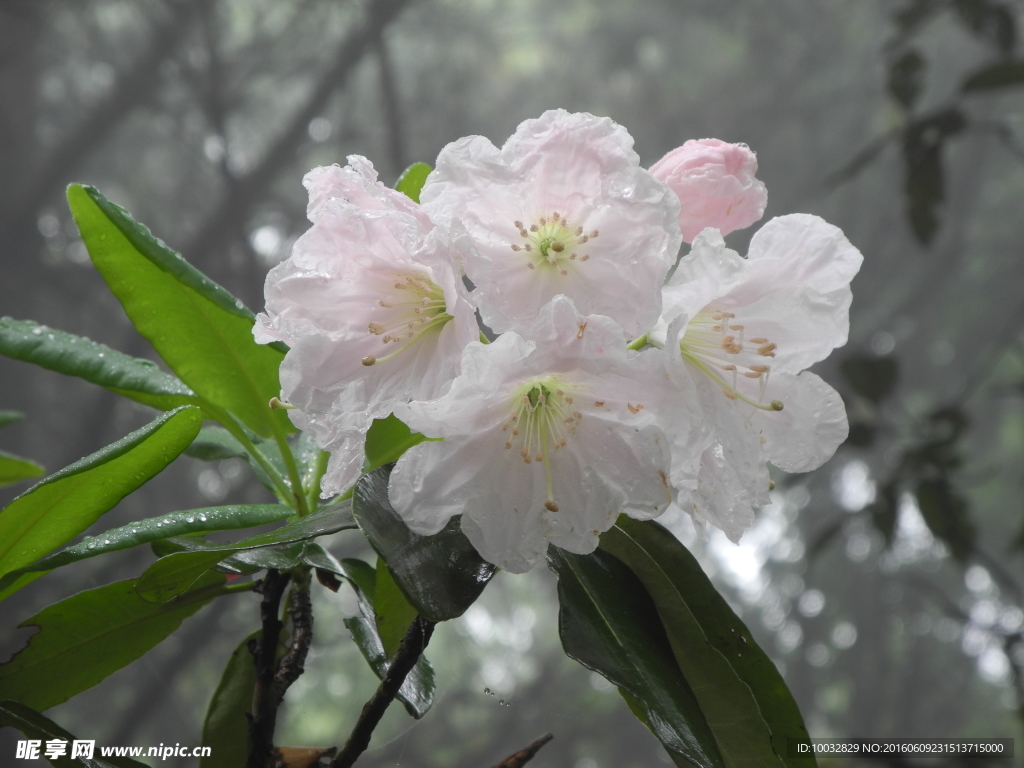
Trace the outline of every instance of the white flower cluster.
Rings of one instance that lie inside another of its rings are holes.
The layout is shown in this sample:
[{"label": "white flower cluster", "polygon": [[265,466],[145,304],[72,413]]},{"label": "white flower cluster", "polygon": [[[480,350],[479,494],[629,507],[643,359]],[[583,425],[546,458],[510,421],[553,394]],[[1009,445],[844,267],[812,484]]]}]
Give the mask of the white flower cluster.
[{"label": "white flower cluster", "polygon": [[[588,554],[622,511],[640,520],[658,517],[673,501],[690,513],[701,530],[710,522],[737,540],[770,490],[766,461],[788,471],[810,471],[829,458],[848,433],[844,407],[835,390],[804,369],[847,341],[851,281],[862,257],[838,229],[811,215],[792,215],[771,220],[755,235],[746,259],[726,248],[721,235],[760,219],[767,199],[750,149],[713,140],[689,142],[644,171],[626,130],[607,118],[556,110],[523,123],[500,150],[483,137],[467,137],[444,147],[417,203],[380,183],[366,158],[351,156],[347,167],[317,168],[305,177],[312,227],[266,279],[266,307],[254,331],[259,342],[282,340],[292,347],[281,368],[282,397],[294,406],[291,419],[332,455],[321,489],[327,497],[349,489],[362,469],[364,436],[372,420],[393,413],[412,429],[434,439],[403,454],[390,477],[390,502],[414,532],[436,534],[455,514],[481,556],[507,570],[523,573],[541,558],[549,542],[574,553]],[[476,313],[499,337],[489,345],[478,330]],[[693,246],[666,283],[684,237]]]}]

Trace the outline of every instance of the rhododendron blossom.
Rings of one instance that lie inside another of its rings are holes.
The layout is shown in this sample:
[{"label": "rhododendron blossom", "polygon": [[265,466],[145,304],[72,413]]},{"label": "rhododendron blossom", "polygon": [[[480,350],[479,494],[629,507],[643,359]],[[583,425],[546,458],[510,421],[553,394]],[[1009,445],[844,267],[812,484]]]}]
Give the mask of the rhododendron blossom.
[{"label": "rhododendron blossom", "polygon": [[313,433],[320,446],[338,454],[325,480],[325,491],[342,490],[356,478],[361,463],[362,435],[372,419],[389,414],[395,403],[441,396],[457,373],[463,347],[479,335],[475,315],[458,271],[455,255],[444,231],[435,228],[407,197],[377,184],[372,167],[363,158],[352,158],[354,167],[326,171],[319,169],[306,178],[311,194],[310,216],[314,226],[296,242],[291,257],[268,273],[265,290],[267,313],[259,316],[255,332],[258,341],[283,340],[291,347],[281,368],[282,397],[297,409],[291,416],[297,425]]},{"label": "rhododendron blossom", "polygon": [[560,294],[571,298],[581,313],[608,315],[631,337],[642,335],[656,320],[660,309],[659,289],[677,254],[680,243],[677,199],[668,188],[641,167],[628,132],[610,119],[555,110],[523,123],[500,150],[482,136],[467,137],[444,147],[421,193],[424,210],[437,222],[463,234],[466,245],[464,269],[477,288],[474,295],[485,323],[497,332],[526,330],[549,300]]},{"label": "rhododendron blossom", "polygon": [[544,553],[549,542],[575,553],[589,553],[621,512],[642,520],[659,516],[672,500],[668,475],[673,458],[667,431],[682,434],[696,427],[698,419],[686,372],[670,373],[660,353],[626,351],[620,327],[606,316],[579,316],[569,299],[561,295],[548,304],[529,332],[532,342],[511,331],[490,345],[470,344],[463,354],[462,373],[446,396],[430,402],[415,402],[396,408],[396,414],[414,430],[444,441],[417,444],[400,459],[391,476],[389,494],[394,507],[414,532],[427,535],[438,532],[453,515],[462,514],[462,529],[485,559],[512,572],[526,572]]},{"label": "rhododendron blossom", "polygon": [[684,241],[690,244],[703,229],[710,227],[718,229],[723,235],[749,226],[761,218],[767,204],[767,192],[764,184],[755,177],[757,163],[755,154],[744,144],[732,144],[715,139],[688,140],[667,154],[650,168],[650,172],[657,178],[665,182],[677,195],[681,204],[679,222]]},{"label": "rhododendron blossom", "polygon": [[837,228],[814,216],[798,214],[772,219],[754,236],[746,259],[726,248],[720,233],[712,228],[702,232],[664,290],[664,315],[651,337],[654,344],[664,344],[674,361],[693,375],[697,396],[714,438],[702,457],[697,492],[681,494],[680,504],[700,523],[711,522],[736,540],[753,519],[751,507],[767,503],[768,480],[766,460],[789,472],[810,471],[828,459],[847,436],[848,425],[841,397],[816,375],[803,370],[846,342],[851,295],[849,284],[861,265],[862,257]]}]

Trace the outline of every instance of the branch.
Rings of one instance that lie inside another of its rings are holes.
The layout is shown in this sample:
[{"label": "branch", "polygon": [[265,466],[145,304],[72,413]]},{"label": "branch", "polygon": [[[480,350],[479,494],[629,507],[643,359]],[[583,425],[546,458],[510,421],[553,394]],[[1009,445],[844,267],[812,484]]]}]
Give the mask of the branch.
[{"label": "branch", "polygon": [[358,720],[341,752],[330,764],[330,768],[350,768],[368,746],[373,732],[390,704],[394,699],[408,674],[413,668],[429,642],[436,624],[418,615],[406,632],[392,663],[374,695],[364,706]]},{"label": "branch", "polygon": [[553,734],[549,733],[533,742],[525,748],[511,755],[504,760],[494,765],[492,768],[520,768],[532,759],[543,746],[553,739]]},{"label": "branch", "polygon": [[215,250],[241,224],[253,203],[262,196],[279,171],[291,160],[296,148],[302,143],[310,121],[319,114],[330,97],[343,83],[367,50],[380,35],[382,29],[395,18],[409,0],[372,0],[364,22],[349,32],[339,46],[334,62],[321,78],[305,105],[296,112],[288,126],[267,151],[258,165],[246,175],[233,178],[221,202],[192,239],[184,251],[193,254],[193,263],[201,261],[197,256]]},{"label": "branch", "polygon": [[279,607],[285,589],[290,579],[290,575],[270,568],[262,584],[263,599],[261,605],[262,631],[258,641],[251,644],[249,649],[253,652],[256,669],[256,682],[253,695],[252,713],[250,717],[247,768],[267,768],[272,757],[273,741],[277,710],[280,700],[275,691],[275,677],[277,670],[277,649],[283,625],[279,617]]},{"label": "branch", "polygon": [[307,570],[303,578],[296,576],[289,599],[289,613],[292,625],[292,643],[287,653],[282,657],[274,677],[273,692],[278,707],[288,688],[304,671],[304,662],[309,650],[313,634],[313,617],[310,596],[310,575]]}]

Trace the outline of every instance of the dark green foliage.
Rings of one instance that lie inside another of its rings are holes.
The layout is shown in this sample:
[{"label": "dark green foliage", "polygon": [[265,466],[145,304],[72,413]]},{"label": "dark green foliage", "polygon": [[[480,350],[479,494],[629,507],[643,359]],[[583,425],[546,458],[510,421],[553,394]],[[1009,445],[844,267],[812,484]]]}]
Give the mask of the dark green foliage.
[{"label": "dark green foliage", "polygon": [[891,546],[894,539],[898,514],[899,494],[898,482],[890,481],[882,486],[879,490],[876,500],[870,505],[868,509],[872,522],[877,530],[883,534],[887,546]]},{"label": "dark green foliage", "polygon": [[1016,23],[1013,9],[1003,3],[992,0],[953,0],[952,7],[968,29],[980,38],[993,46],[1002,54],[1009,54],[1016,44]]},{"label": "dark green foliage", "polygon": [[890,357],[878,357],[856,356],[845,359],[841,365],[841,370],[844,377],[856,393],[877,404],[887,397],[893,390],[898,380],[899,373],[897,361]]},{"label": "dark green foliage", "polygon": [[199,430],[202,420],[199,408],[185,407],[168,413],[119,441],[47,478],[11,502],[0,514],[0,575],[26,566],[80,534],[127,495],[164,469],[192,441]]},{"label": "dark green foliage", "polygon": [[56,768],[150,768],[149,766],[126,757],[116,757],[70,758],[71,743],[77,738],[37,711],[17,701],[6,700],[0,702],[0,725],[19,729],[27,738],[45,742],[52,739],[62,740],[68,742],[67,756],[49,761]]},{"label": "dark green foliage", "polygon": [[788,758],[790,738],[803,740],[809,737],[798,708],[774,663],[755,642],[750,632],[711,583],[696,559],[670,532],[654,521],[640,522],[621,515],[615,526],[601,537],[601,548],[628,566],[646,587],[669,639],[678,667],[691,687],[727,765],[813,767],[813,758]]},{"label": "dark green foliage", "polygon": [[279,394],[278,368],[284,354],[278,349],[256,344],[252,336],[253,316],[241,303],[202,274],[93,188],[73,184],[68,190],[68,200],[93,262],[123,306],[138,331],[147,338],[165,361],[191,389],[208,402],[231,413],[262,437],[295,431],[284,412],[268,408],[269,399]]},{"label": "dark green foliage", "polygon": [[438,535],[424,537],[412,532],[389,504],[387,491],[391,468],[386,466],[363,476],[357,484],[353,498],[353,511],[359,526],[377,552],[387,563],[396,583],[410,603],[428,620],[438,622],[458,617],[477,599],[495,572],[494,566],[484,561],[461,531],[458,518],[453,518]]},{"label": "dark green foliage", "polygon": [[938,211],[945,198],[945,180],[943,166],[943,151],[948,139],[961,133],[967,126],[966,117],[960,109],[953,107],[914,122],[903,133],[903,150],[905,170],[905,189],[908,216],[915,235],[921,243],[927,244],[931,242],[938,228]]},{"label": "dark green foliage", "polygon": [[939,477],[921,480],[916,487],[916,495],[922,516],[931,531],[948,546],[951,553],[959,562],[964,563],[972,553],[975,545],[976,530],[968,515],[968,506],[966,501],[956,492],[947,478]]},{"label": "dark green foliage", "polygon": [[344,502],[325,507],[306,517],[297,519],[267,533],[259,534],[229,544],[212,544],[195,537],[179,536],[167,540],[168,544],[181,550],[167,555],[151,565],[138,580],[137,591],[146,600],[160,602],[170,599],[187,589],[205,572],[221,561],[238,552],[299,542],[320,536],[355,527],[350,503]]},{"label": "dark green foliage", "polygon": [[10,661],[0,666],[0,699],[14,699],[38,710],[46,710],[89,688],[141,656],[178,628],[181,622],[224,591],[225,576],[209,572],[194,584],[194,588],[172,601],[157,604],[144,601],[136,593],[134,580],[120,582],[80,593],[50,606],[24,622],[21,626],[37,626],[41,629]]},{"label": "dark green foliage", "polygon": [[[316,561],[327,570],[347,580],[355,591],[359,600],[360,615],[344,620],[358,648],[377,677],[383,679],[389,666],[389,657],[377,628],[377,576],[379,570],[358,559],[348,558],[339,562],[325,552],[326,558],[318,556]],[[418,719],[424,716],[432,704],[436,686],[433,669],[425,657],[421,655],[396,696],[403,704],[410,716]],[[381,610],[388,610],[382,605]]]},{"label": "dark green foliage", "polygon": [[887,87],[891,96],[906,109],[912,108],[918,100],[924,85],[924,78],[926,70],[926,62],[918,51],[912,49],[904,53],[889,66]]},{"label": "dark green foliage", "polygon": [[548,555],[548,563],[558,576],[559,616],[559,633],[565,653],[588,668],[598,672],[642,704],[644,721],[670,753],[703,768],[725,768],[726,764],[694,693],[676,662],[669,639],[659,619],[656,606],[640,580],[616,558],[600,550],[585,556],[575,555],[551,546]]},{"label": "dark green foliage", "polygon": [[125,525],[85,539],[81,542],[6,575],[0,579],[0,590],[5,588],[23,573],[49,571],[81,560],[174,536],[198,532],[227,530],[252,527],[280,521],[294,514],[292,508],[282,505],[230,505],[221,507],[205,508],[171,513]]},{"label": "dark green foliage", "polygon": [[261,632],[257,630],[243,640],[230,656],[217,687],[212,697],[204,720],[201,743],[211,748],[211,755],[201,758],[199,768],[245,768],[246,754],[242,746],[247,743],[249,724],[247,715],[251,713],[253,692],[256,681],[256,672],[250,644],[258,642]]},{"label": "dark green foliage", "polygon": [[0,354],[67,375],[78,377],[141,403],[163,410],[170,410],[185,405],[197,405],[198,400],[194,393],[177,378],[160,370],[153,362],[127,355],[104,345],[74,334],[40,325],[34,322],[0,318]]},{"label": "dark green foliage", "polygon": [[997,63],[979,70],[965,80],[962,87],[965,92],[979,91],[1004,88],[1024,84],[1024,61],[1012,60]]}]

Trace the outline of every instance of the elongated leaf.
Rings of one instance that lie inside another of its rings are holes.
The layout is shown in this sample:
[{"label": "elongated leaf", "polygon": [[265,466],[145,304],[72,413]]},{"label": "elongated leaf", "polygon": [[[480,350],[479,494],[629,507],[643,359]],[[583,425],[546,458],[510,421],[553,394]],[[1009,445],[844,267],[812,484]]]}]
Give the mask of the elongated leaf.
[{"label": "elongated leaf", "polygon": [[[256,476],[265,487],[272,491],[276,490],[275,485],[260,464],[240,442],[223,427],[215,426],[204,426],[194,442],[184,452],[191,457],[206,461],[213,461],[234,458],[242,458],[246,460]],[[284,461],[277,443],[271,441],[263,442],[256,436],[254,442],[257,451],[282,477],[287,474]]]},{"label": "elongated leaf", "polygon": [[[20,412],[11,410],[0,410],[0,428],[4,427],[22,420],[24,418],[24,414]],[[0,318],[0,326],[5,321]]]},{"label": "elongated leaf", "polygon": [[119,441],[47,478],[11,502],[0,514],[0,574],[5,574],[28,565],[81,533],[128,494],[165,468],[195,437],[203,421],[199,408],[184,407],[168,413]]},{"label": "elongated leaf", "polygon": [[414,433],[393,414],[384,419],[375,419],[367,433],[364,446],[365,456],[363,472],[369,472],[389,463],[397,461],[408,449],[428,439],[420,433]]},{"label": "elongated leaf", "polygon": [[[378,571],[361,560],[347,558],[339,562],[334,561],[328,569],[347,579],[354,588],[359,599],[360,615],[343,620],[358,648],[377,677],[381,680],[386,675],[390,662],[377,629],[375,601],[380,585],[377,580]],[[417,719],[423,717],[431,706],[436,687],[433,669],[425,657],[421,656],[403,683],[397,696],[410,716]],[[331,560],[335,560],[328,553],[323,552]]]},{"label": "elongated leaf", "polygon": [[80,593],[48,607],[20,626],[38,626],[41,630],[8,662],[0,666],[0,699],[11,698],[39,710],[46,710],[91,687],[145,653],[178,628],[182,621],[222,592],[225,578],[222,574],[211,573],[204,576],[193,589],[176,600],[159,604],[146,603],[135,594],[135,580],[120,582]]},{"label": "elongated leaf", "polygon": [[249,649],[250,642],[259,640],[261,632],[256,631],[243,640],[230,656],[208,708],[204,722],[201,743],[210,748],[210,755],[200,758],[199,768],[245,768],[249,724],[247,714],[251,712],[256,676],[253,656]]},{"label": "elongated leaf", "polygon": [[286,519],[295,513],[292,509],[284,505],[231,505],[220,507],[204,508],[171,513],[125,525],[85,539],[81,542],[0,578],[0,591],[21,574],[50,570],[98,555],[121,550],[169,537],[204,531],[217,531],[253,527]]},{"label": "elongated leaf", "polygon": [[437,622],[459,617],[477,599],[495,572],[495,567],[482,559],[461,531],[458,519],[454,519],[438,534],[426,537],[413,533],[392,508],[388,499],[387,490],[391,467],[385,466],[361,477],[356,486],[352,501],[352,508],[359,526],[379,555],[386,561],[395,581],[409,602],[427,619]]},{"label": "elongated leaf", "polygon": [[0,487],[12,484],[43,475],[45,471],[43,467],[35,462],[0,451]]},{"label": "elongated leaf", "polygon": [[78,757],[73,759],[69,756],[76,737],[37,711],[17,701],[7,700],[0,702],[0,726],[8,726],[20,730],[27,738],[41,741],[60,740],[67,742],[67,755],[49,761],[56,768],[150,768],[149,766],[126,757],[96,757],[90,758]]},{"label": "elongated leaf", "polygon": [[966,79],[961,87],[963,91],[968,92],[1016,86],[1024,84],[1024,61],[1004,61],[984,68],[976,72]]},{"label": "elongated leaf", "polygon": [[374,615],[375,623],[384,651],[389,659],[394,657],[405,634],[417,615],[416,609],[409,604],[395,582],[384,560],[380,558],[377,563],[376,574],[376,584],[374,600]]},{"label": "elongated leaf", "polygon": [[248,458],[247,452],[242,444],[223,427],[215,426],[203,426],[193,443],[185,450],[186,455],[205,461],[214,461],[235,458]]},{"label": "elongated leaf", "polygon": [[402,174],[396,184],[395,188],[417,203],[420,203],[420,193],[428,176],[432,170],[431,166],[425,163],[419,162],[408,167]]},{"label": "elongated leaf", "polygon": [[724,768],[725,763],[694,693],[678,667],[670,644],[652,599],[636,576],[616,558],[599,550],[588,556],[575,555],[551,546],[548,553],[549,566],[558,574],[559,616],[559,634],[566,653],[588,668],[598,672],[642,703],[646,722],[668,751],[702,768]]},{"label": "elongated leaf", "polygon": [[198,400],[193,392],[175,377],[162,371],[151,361],[133,357],[83,337],[28,321],[0,318],[0,354],[37,365],[66,375],[75,376],[147,405],[163,410],[170,410],[187,404],[197,404]]},{"label": "elongated leaf", "polygon": [[679,667],[693,691],[716,740],[727,766],[785,766],[789,768],[812,768],[815,764],[814,758],[788,758],[789,740],[809,738],[797,705],[774,664],[757,645],[749,631],[710,582],[697,561],[671,533],[653,521],[640,522],[621,515],[615,526],[601,537],[601,549],[615,556],[640,579],[656,606]]},{"label": "elongated leaf", "polygon": [[285,434],[295,431],[283,411],[269,409],[269,399],[279,394],[278,368],[284,356],[280,348],[256,344],[252,336],[254,318],[244,305],[193,267],[95,189],[74,184],[68,188],[68,202],[94,264],[138,330],[185,383],[200,396],[231,413],[259,435],[267,438],[276,430]]},{"label": "elongated leaf", "polygon": [[183,550],[163,557],[151,565],[138,580],[137,593],[147,601],[165,601],[184,591],[205,572],[221,561],[241,551],[292,543],[356,527],[349,503],[344,502],[323,508],[308,516],[291,522],[273,531],[249,537],[234,543],[210,543],[191,537],[174,537],[170,542],[182,546]]}]

